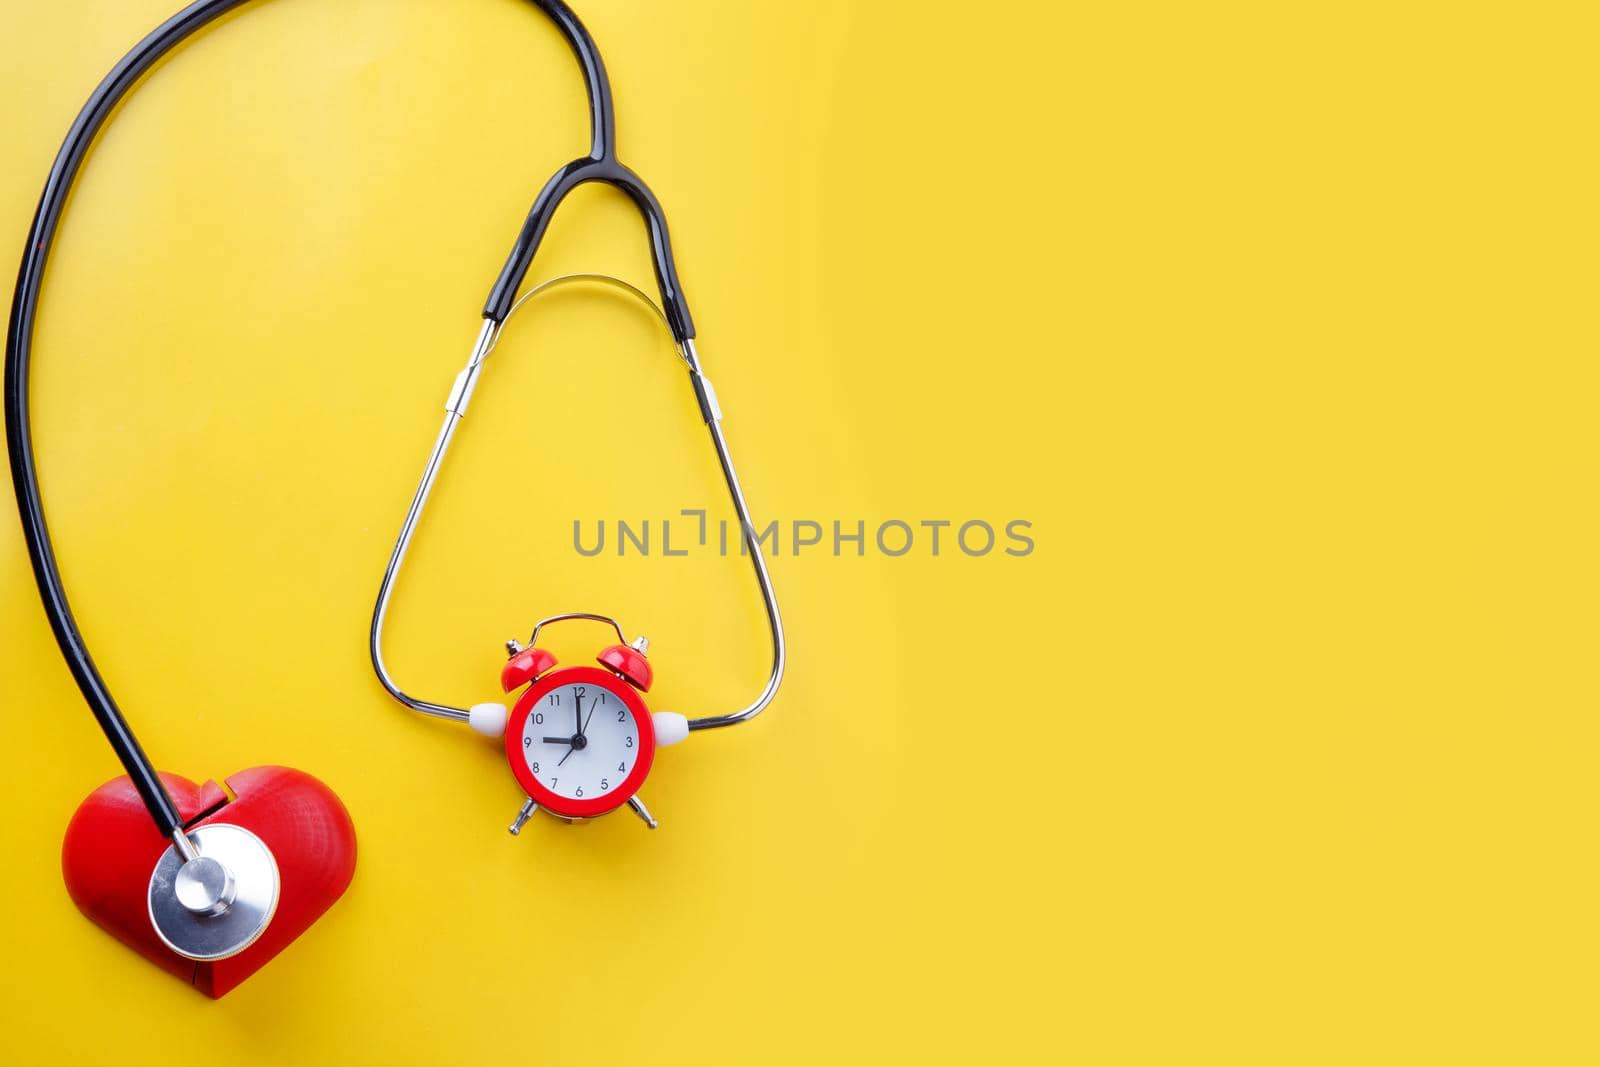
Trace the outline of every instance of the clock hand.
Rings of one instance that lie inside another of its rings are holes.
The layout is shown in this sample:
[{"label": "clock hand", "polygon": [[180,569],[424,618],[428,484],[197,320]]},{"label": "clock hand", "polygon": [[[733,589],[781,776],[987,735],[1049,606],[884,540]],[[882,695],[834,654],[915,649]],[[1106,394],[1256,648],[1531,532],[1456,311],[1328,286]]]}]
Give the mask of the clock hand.
[{"label": "clock hand", "polygon": [[577,751],[577,746],[573,745],[557,764],[558,768],[568,760],[574,752]]},{"label": "clock hand", "polygon": [[577,735],[582,737],[583,733],[581,715],[581,697],[575,695],[574,702],[575,726]]},{"label": "clock hand", "polygon": [[551,737],[547,736],[542,738],[544,743],[553,744],[573,745],[573,738],[569,737]]},{"label": "clock hand", "polygon": [[597,704],[591,704],[591,710],[588,715],[584,720],[580,733],[581,736],[586,736],[587,725],[591,721],[596,709]]}]

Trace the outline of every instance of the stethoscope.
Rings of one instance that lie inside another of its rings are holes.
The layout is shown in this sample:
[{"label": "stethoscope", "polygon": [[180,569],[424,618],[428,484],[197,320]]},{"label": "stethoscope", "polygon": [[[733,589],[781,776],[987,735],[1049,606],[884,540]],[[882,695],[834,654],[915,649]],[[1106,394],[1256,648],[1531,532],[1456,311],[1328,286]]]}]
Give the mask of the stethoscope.
[{"label": "stethoscope", "polygon": [[[583,68],[591,119],[590,152],[560,168],[541,189],[489,294],[470,357],[448,393],[444,420],[382,578],[370,632],[371,659],[381,683],[396,700],[423,714],[468,723],[482,734],[505,737],[513,772],[529,794],[511,830],[516,833],[540,804],[562,819],[584,819],[628,804],[652,827],[656,824],[634,792],[618,795],[644,778],[655,748],[689,733],[748,721],[771,703],[784,673],[784,633],[769,575],[720,423],[723,414],[695,347],[693,322],[682,293],[662,208],[645,183],[617,158],[611,87],[594,41],[562,0],[532,0],[558,27]],[[447,450],[502,328],[515,308],[556,286],[592,282],[613,285],[650,305],[671,335],[707,426],[743,533],[766,608],[773,652],[770,676],[755,701],[737,712],[693,719],[645,709],[641,696],[653,680],[644,638],[628,641],[616,620],[595,613],[571,612],[539,620],[526,645],[512,640],[500,678],[504,690],[521,693],[512,709],[491,701],[466,708],[412,698],[392,680],[381,655],[382,630],[393,586]],[[90,656],[67,599],[43,512],[33,450],[28,404],[30,363],[38,304],[47,261],[70,191],[92,142],[120,101],[157,62],[186,38],[248,0],[201,0],[184,8],[140,41],[104,78],[76,118],[51,168],[25,246],[8,329],[4,390],[10,463],[30,559],[48,618],[73,677],[167,846],[151,872],[147,892],[150,921],[171,951],[192,960],[220,960],[244,951],[268,928],[279,898],[282,877],[270,848],[251,831],[217,820],[189,829]],[[625,282],[596,274],[558,278],[516,298],[554,212],[572,190],[589,182],[605,182],[626,192],[641,212],[649,233],[660,304]],[[554,657],[535,644],[541,628],[578,619],[611,626],[619,642],[601,651],[598,666],[556,669]],[[588,779],[572,786],[569,767],[588,766]],[[618,757],[616,772],[594,756]]]},{"label": "stethoscope", "polygon": [[[725,479],[763,598],[770,630],[772,663],[766,684],[752,703],[736,712],[690,719],[675,712],[636,713],[638,744],[669,745],[684,739],[692,731],[724,727],[749,720],[770,704],[781,682],[786,658],[784,631],[771,581],[721,425],[722,413],[713,387],[701,369],[692,338],[679,335],[667,310],[629,283],[606,275],[579,274],[556,277],[528,291],[498,321],[487,313],[468,361],[448,392],[442,423],[381,581],[370,627],[370,653],[374,670],[387,691],[402,704],[423,714],[469,724],[474,731],[492,738],[506,737],[508,763],[528,795],[509,829],[515,836],[539,807],[567,821],[592,817],[626,804],[653,830],[658,824],[634,789],[602,811],[588,798],[561,791],[540,775],[537,763],[527,758],[533,744],[518,748],[518,739],[549,736],[517,733],[533,714],[530,700],[562,695],[563,673],[537,643],[540,630],[556,623],[582,620],[610,626],[619,642],[599,654],[602,665],[638,692],[648,692],[653,675],[645,658],[650,642],[641,635],[629,642],[620,623],[608,616],[586,612],[570,612],[538,620],[525,644],[514,639],[505,642],[510,659],[501,676],[502,688],[511,693],[528,687],[514,709],[497,702],[482,702],[466,708],[415,698],[402,690],[389,673],[382,654],[383,628],[396,580],[458,424],[462,420],[486,360],[511,314],[524,304],[560,286],[589,283],[608,285],[646,305],[672,334],[678,355],[686,366]],[[627,689],[604,682],[595,694],[574,695],[580,711],[584,700],[627,700]],[[559,202],[541,194],[527,225],[541,235],[549,219],[532,216],[553,211]],[[658,268],[664,290],[673,273],[663,220],[651,228],[664,238],[657,246],[667,266]],[[586,718],[579,716],[569,737],[587,752]],[[609,105],[609,95],[602,93],[592,106]],[[616,768],[626,774],[627,752]]]}]

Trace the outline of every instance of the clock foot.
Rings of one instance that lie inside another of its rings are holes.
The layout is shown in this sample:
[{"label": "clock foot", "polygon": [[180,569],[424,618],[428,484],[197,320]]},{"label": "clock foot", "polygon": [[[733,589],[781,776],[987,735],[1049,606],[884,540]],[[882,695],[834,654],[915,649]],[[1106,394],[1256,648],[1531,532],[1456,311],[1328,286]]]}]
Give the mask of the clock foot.
[{"label": "clock foot", "polygon": [[536,802],[529,798],[523,805],[509,828],[509,833],[514,836],[519,835],[523,826],[538,808]]},{"label": "clock foot", "polygon": [[642,801],[637,795],[629,799],[628,804],[633,811],[644,821],[648,828],[653,830],[658,827],[658,822],[650,813]]}]

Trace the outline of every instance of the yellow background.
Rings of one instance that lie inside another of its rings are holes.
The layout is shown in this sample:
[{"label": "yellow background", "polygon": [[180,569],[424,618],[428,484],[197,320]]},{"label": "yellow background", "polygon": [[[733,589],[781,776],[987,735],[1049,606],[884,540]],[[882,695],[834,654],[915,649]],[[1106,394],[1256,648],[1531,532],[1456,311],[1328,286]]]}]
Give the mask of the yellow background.
[{"label": "yellow background", "polygon": [[[160,766],[198,778],[284,761],[330,782],[356,819],[361,855],[350,893],[280,959],[220,1003],[207,1002],[90,927],[61,889],[59,837],[78,800],[117,770],[54,649],[13,520],[0,521],[3,837],[0,992],[13,1062],[424,1063],[987,1063],[1004,1056],[1086,1063],[1595,1062],[1596,314],[1595,26],[1580,5],[1000,5],[583,1],[617,90],[620,153],[660,194],[751,503],[762,519],[1032,521],[1031,557],[785,555],[772,563],[792,639],[792,668],[776,705],[754,724],[664,750],[644,791],[663,827],[649,835],[630,817],[504,833],[520,796],[494,745],[399,709],[376,686],[363,646],[374,587],[489,285],[539,184],[587,143],[580,79],[555,30],[511,0],[277,0],[225,20],[162,65],[119,114],[81,178],[45,284],[33,396],[42,480],[70,593],[100,666]],[[570,523],[726,506],[689,390],[644,316],[605,296],[575,295],[518,316],[488,370],[397,597],[389,654],[403,685],[453,703],[493,699],[502,640],[556,609],[609,610],[654,639],[655,708],[735,708],[764,678],[764,623],[743,561],[576,556]],[[53,0],[0,10],[1,255],[16,257],[53,152],[94,83],[176,0]],[[619,194],[586,189],[561,212],[532,275],[607,269],[650,284],[642,227]],[[553,642],[568,663],[586,659],[602,635],[575,628]]]}]

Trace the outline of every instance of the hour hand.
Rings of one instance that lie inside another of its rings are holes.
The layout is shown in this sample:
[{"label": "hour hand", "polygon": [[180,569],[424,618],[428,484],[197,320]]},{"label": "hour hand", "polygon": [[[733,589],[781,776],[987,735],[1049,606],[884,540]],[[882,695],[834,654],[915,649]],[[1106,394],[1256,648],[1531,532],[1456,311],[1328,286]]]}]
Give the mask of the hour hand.
[{"label": "hour hand", "polygon": [[570,737],[551,737],[547,736],[542,738],[543,743],[556,744],[571,745],[574,740]]}]

